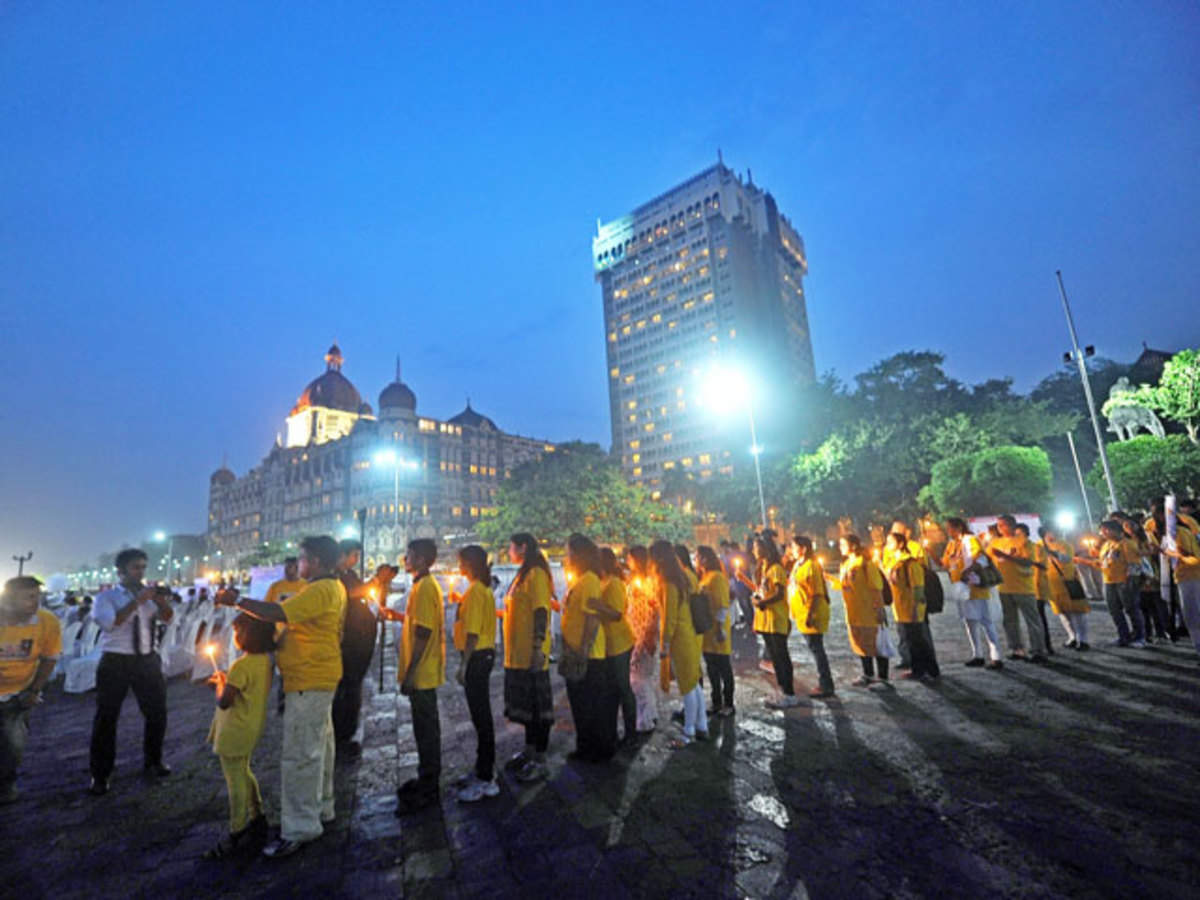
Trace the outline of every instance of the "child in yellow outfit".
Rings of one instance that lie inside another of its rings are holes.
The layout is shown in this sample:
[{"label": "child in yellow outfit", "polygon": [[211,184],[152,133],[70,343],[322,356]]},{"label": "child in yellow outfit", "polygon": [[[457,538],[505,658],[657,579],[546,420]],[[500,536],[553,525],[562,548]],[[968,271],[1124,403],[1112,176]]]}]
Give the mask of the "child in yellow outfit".
[{"label": "child in yellow outfit", "polygon": [[217,707],[208,737],[219,759],[228,789],[230,810],[230,833],[206,854],[210,858],[220,858],[249,848],[259,849],[267,838],[267,825],[260,788],[248,764],[263,731],[272,677],[271,653],[274,649],[275,628],[273,623],[257,619],[243,613],[233,621],[235,644],[244,654],[234,662],[227,673],[218,670],[209,680],[216,687]]}]

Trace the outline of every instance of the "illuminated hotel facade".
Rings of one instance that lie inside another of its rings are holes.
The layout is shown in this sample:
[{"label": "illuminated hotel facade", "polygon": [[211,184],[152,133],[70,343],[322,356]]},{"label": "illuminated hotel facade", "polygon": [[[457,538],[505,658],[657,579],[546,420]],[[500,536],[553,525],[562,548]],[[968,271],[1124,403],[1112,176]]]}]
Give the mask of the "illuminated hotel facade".
[{"label": "illuminated hotel facade", "polygon": [[518,466],[556,448],[548,442],[502,432],[492,420],[467,405],[461,412],[445,421],[417,413],[415,393],[397,377],[378,396],[378,415],[341,371],[344,360],[336,344],[325,354],[326,371],[305,388],[285,421],[285,429],[262,462],[240,477],[224,466],[211,475],[208,514],[208,555],[228,566],[267,543],[295,541],[312,534],[359,535],[361,511],[365,554],[369,567],[386,560],[395,563],[412,537],[432,537],[444,545],[467,542],[481,516],[492,510],[499,484]]},{"label": "illuminated hotel facade", "polygon": [[735,429],[717,424],[703,404],[700,388],[707,372],[719,367],[749,372],[755,381],[779,388],[806,383],[815,377],[803,284],[807,263],[802,237],[779,211],[771,194],[754,185],[748,172],[745,181],[720,162],[615,221],[599,224],[593,243],[593,265],[603,300],[613,449],[628,479],[656,490],[673,468],[700,478],[732,472],[734,464],[748,460],[744,423]]}]

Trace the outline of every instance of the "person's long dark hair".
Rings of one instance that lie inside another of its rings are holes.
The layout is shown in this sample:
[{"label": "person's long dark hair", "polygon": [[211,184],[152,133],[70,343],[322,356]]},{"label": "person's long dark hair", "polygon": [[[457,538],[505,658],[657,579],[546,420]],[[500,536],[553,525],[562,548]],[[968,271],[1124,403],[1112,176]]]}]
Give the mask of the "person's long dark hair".
[{"label": "person's long dark hair", "polygon": [[523,532],[511,535],[510,542],[522,549],[523,559],[512,584],[520,584],[526,575],[534,568],[542,568],[553,585],[553,580],[550,566],[536,539],[532,534]]},{"label": "person's long dark hair", "polygon": [[649,549],[649,556],[657,575],[662,581],[674,585],[679,593],[681,601],[690,595],[690,586],[673,546],[670,542],[663,540],[653,542]]},{"label": "person's long dark hair", "polygon": [[459,551],[458,556],[460,563],[468,572],[470,578],[486,586],[491,586],[491,571],[486,552],[483,547],[476,545],[467,545]]},{"label": "person's long dark hair", "polygon": [[842,538],[846,543],[851,553],[856,555],[865,556],[861,539],[855,534],[845,534]]},{"label": "person's long dark hair", "polygon": [[615,577],[620,578],[622,575],[622,569],[615,553],[610,547],[604,547],[599,550],[599,557],[600,569],[599,574],[603,577]]},{"label": "person's long dark hair", "polygon": [[762,559],[763,565],[763,571],[776,564],[781,564],[781,555],[774,541],[769,534],[763,533],[755,539],[755,558],[760,557],[756,550],[761,546],[763,549]]},{"label": "person's long dark hair", "polygon": [[719,558],[712,547],[702,545],[697,548],[696,556],[697,564],[706,574],[710,572],[724,572]]},{"label": "person's long dark hair", "polygon": [[575,570],[576,576],[580,576],[589,571],[598,575],[603,575],[599,548],[591,539],[580,533],[571,534],[567,541],[571,567]]},{"label": "person's long dark hair", "polygon": [[691,556],[687,547],[682,544],[676,544],[674,550],[680,562],[681,566],[695,573],[695,568],[692,562]]},{"label": "person's long dark hair", "polygon": [[625,554],[626,559],[632,558],[634,564],[630,568],[635,571],[630,572],[634,576],[649,576],[649,554],[647,548],[641,545],[633,545],[625,549]]}]

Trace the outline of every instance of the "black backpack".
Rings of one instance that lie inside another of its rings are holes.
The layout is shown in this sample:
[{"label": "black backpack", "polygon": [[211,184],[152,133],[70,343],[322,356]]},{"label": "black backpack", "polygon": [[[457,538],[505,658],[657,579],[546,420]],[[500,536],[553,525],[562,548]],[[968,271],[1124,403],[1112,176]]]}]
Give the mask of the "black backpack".
[{"label": "black backpack", "polygon": [[708,596],[702,592],[689,595],[689,604],[693,627],[694,631],[699,635],[707,632],[714,627],[715,621],[710,608]]},{"label": "black backpack", "polygon": [[935,571],[927,563],[924,567],[925,584],[924,593],[927,614],[934,614],[941,613],[944,609],[944,590],[940,579]]}]

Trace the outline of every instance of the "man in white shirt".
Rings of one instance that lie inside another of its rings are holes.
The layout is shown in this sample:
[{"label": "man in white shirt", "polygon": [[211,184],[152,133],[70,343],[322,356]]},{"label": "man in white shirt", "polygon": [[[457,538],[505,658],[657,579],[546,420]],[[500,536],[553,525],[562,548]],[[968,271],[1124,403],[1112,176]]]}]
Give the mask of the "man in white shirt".
[{"label": "man in white shirt", "polygon": [[117,554],[116,563],[120,580],[118,585],[96,597],[92,617],[101,630],[100,647],[102,653],[96,673],[97,706],[90,745],[91,794],[98,795],[107,793],[115,759],[116,729],[122,705],[131,688],[145,719],[143,750],[145,772],[156,777],[170,775],[170,768],[163,763],[162,752],[167,722],[166,685],[160,658],[154,647],[155,621],[169,622],[173,617],[170,589],[144,586],[142,581],[147,565],[147,556],[141,549],[126,549]]}]

